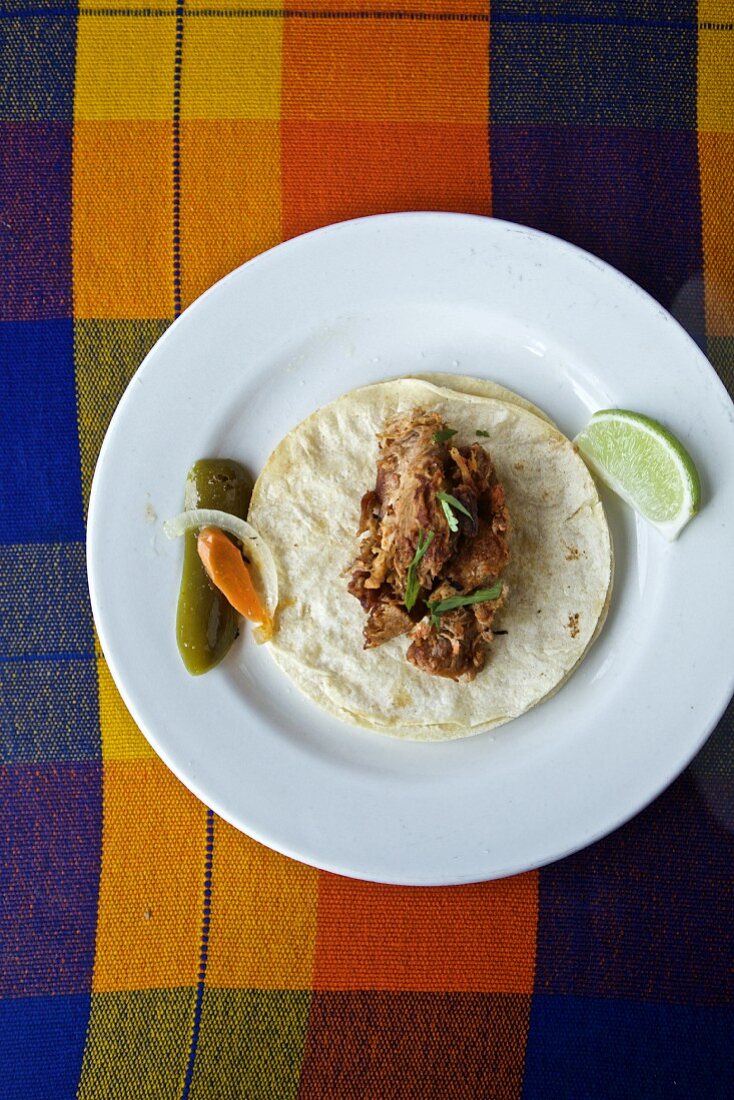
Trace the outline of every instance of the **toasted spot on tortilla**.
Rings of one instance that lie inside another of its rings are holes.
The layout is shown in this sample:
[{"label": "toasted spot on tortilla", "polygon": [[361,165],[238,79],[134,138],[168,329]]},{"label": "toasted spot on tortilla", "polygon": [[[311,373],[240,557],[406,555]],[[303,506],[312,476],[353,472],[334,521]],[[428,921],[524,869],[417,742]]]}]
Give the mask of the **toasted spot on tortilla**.
[{"label": "toasted spot on tortilla", "polygon": [[410,703],[411,699],[409,694],[404,689],[400,688],[393,695],[393,705],[397,707],[405,707]]}]

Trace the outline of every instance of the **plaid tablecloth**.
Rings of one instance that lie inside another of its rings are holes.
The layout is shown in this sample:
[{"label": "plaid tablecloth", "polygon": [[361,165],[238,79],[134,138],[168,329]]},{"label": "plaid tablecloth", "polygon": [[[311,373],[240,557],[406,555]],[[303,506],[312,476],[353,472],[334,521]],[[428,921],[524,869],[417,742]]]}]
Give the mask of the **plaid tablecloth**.
[{"label": "plaid tablecloth", "polygon": [[322,874],[274,854],[229,828],[189,794],[156,758],[124,709],[95,641],[85,578],[84,523],[91,477],[108,418],[142,356],[181,309],[219,277],[271,244],[327,222],[382,211],[434,208],[494,215],[542,228],[588,248],[629,274],[683,321],[731,388],[734,383],[734,8],[722,0],[437,0],[102,0],[77,7],[62,0],[2,0],[0,15],[0,500],[1,883],[0,1094],[6,1100],[421,1098],[560,1100],[734,1097],[734,792],[731,712],[686,775],[631,824],[573,859],[511,880],[459,888],[422,890],[375,886]]}]

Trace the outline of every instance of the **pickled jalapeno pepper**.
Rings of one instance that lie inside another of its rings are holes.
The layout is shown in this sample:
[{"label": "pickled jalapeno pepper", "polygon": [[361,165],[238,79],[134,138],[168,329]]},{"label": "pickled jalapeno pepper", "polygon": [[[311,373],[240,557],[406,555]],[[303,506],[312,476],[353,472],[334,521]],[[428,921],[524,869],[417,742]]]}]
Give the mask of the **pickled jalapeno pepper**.
[{"label": "pickled jalapeno pepper", "polygon": [[[184,535],[184,558],[176,621],[177,644],[185,667],[193,675],[203,674],[218,664],[225,656],[238,633],[239,615],[208,577],[197,552],[197,531],[191,530]],[[245,519],[253,482],[237,462],[223,459],[205,459],[195,462],[187,475],[184,498],[184,509],[207,508],[223,511]]]}]

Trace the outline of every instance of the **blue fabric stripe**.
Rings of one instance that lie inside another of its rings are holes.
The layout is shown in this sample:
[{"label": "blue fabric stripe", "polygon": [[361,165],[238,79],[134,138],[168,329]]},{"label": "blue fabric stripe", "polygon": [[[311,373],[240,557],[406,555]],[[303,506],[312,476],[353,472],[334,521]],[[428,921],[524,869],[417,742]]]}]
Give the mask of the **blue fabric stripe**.
[{"label": "blue fabric stripe", "polygon": [[567,125],[683,129],[695,130],[697,119],[696,82],[697,32],[694,23],[689,30],[633,28],[624,25],[604,26],[548,23],[496,26],[492,19],[492,118],[496,123],[536,126]]},{"label": "blue fabric stripe", "polygon": [[52,12],[44,11],[34,15],[27,11],[20,11],[3,19],[0,26],[0,119],[24,121],[71,121],[73,114],[75,63],[76,13],[70,10]]},{"label": "blue fabric stripe", "polygon": [[87,582],[84,546],[81,541],[55,544],[31,543],[5,546],[0,542],[0,654],[4,660],[31,660],[36,657],[52,659],[94,654],[94,634]]},{"label": "blue fabric stripe", "polygon": [[73,352],[73,325],[71,319],[0,323],[0,477],[3,521],[0,527],[0,543],[81,541],[84,537],[79,446],[77,433],[75,379]]},{"label": "blue fabric stripe", "polygon": [[533,999],[522,1096],[523,1100],[661,1100],[699,1100],[730,1100],[734,1093],[734,1008],[695,1007],[690,1005],[650,1004],[594,998],[535,995]]},{"label": "blue fabric stripe", "polygon": [[91,659],[95,659],[96,656],[93,650],[83,652],[60,652],[6,655],[0,654],[0,665],[4,664],[45,662],[56,663],[70,661],[79,661]]},{"label": "blue fabric stripe", "polygon": [[82,1061],[90,1003],[89,993],[62,996],[24,997],[0,1002],[0,1058],[1,1094],[5,1100],[70,1100],[75,1096]]},{"label": "blue fabric stripe", "polygon": [[643,813],[599,843],[540,872],[539,908],[535,989],[538,993],[617,998],[654,1002],[684,1001],[692,1005],[734,1005],[734,923],[732,919],[732,869],[734,865],[734,835],[722,819],[716,820],[706,799],[717,795],[693,783],[690,771]]},{"label": "blue fabric stripe", "polygon": [[92,655],[82,659],[0,662],[0,762],[62,761],[94,760],[101,758],[101,740],[99,719],[96,658]]},{"label": "blue fabric stripe", "polygon": [[179,0],[176,7],[176,19],[173,88],[173,116],[172,121],[173,153],[173,270],[174,316],[178,317],[182,309],[181,286],[181,250],[180,227],[181,177],[180,141],[181,135],[181,77],[183,57],[184,13],[184,1]]},{"label": "blue fabric stripe", "polygon": [[207,807],[204,881],[200,957],[197,988],[191,1042],[183,1090],[181,1100],[189,1100],[200,1033],[208,957],[211,913],[212,882],[214,850],[214,832],[215,818],[212,810]]}]

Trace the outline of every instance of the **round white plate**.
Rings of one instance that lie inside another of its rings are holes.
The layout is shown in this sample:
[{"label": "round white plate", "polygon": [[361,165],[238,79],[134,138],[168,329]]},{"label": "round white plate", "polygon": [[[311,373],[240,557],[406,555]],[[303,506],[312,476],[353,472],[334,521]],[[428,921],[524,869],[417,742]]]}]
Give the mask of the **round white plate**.
[{"label": "round white plate", "polygon": [[[262,843],[309,864],[350,876],[402,884],[452,884],[504,876],[553,861],[606,834],[642,808],[686,766],[715,724],[732,694],[731,625],[734,620],[734,410],[725,390],[701,352],[672,318],[639,288],[593,256],[554,238],[511,224],[477,217],[421,213],[374,217],[336,225],[290,241],[244,265],[208,291],[177,320],[144,360],[113,417],[97,466],[89,511],[88,560],[93,609],[104,653],[126,704],[157,752],[183,782],[221,816]],[[256,473],[282,436],[312,410],[353,387],[392,376],[434,370],[485,376],[513,388],[544,409],[572,437],[598,407],[621,406],[661,419],[688,447],[703,477],[703,511],[672,545],[605,492],[616,555],[615,591],[607,625],[586,660],[557,696],[495,732],[443,745],[403,742],[342,724],[306,701],[245,630],[223,664],[201,679],[187,676],[175,647],[174,626],[182,547],[162,536],[161,521],[180,510],[186,471],[200,457],[231,456]]]}]

